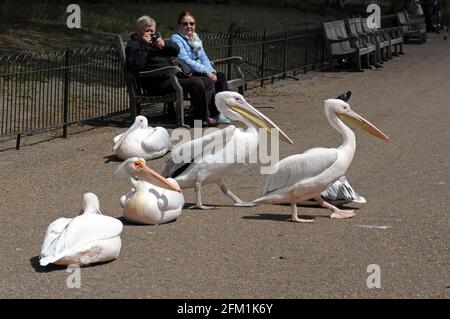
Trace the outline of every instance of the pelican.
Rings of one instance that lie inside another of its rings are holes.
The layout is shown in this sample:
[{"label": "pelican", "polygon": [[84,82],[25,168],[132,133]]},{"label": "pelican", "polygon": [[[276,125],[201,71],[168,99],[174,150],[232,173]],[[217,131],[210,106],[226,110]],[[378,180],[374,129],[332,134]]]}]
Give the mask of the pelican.
[{"label": "pelican", "polygon": [[117,176],[129,176],[134,188],[120,198],[120,203],[124,210],[124,218],[132,222],[144,224],[160,224],[169,222],[175,220],[181,213],[184,203],[184,198],[177,182],[172,179],[166,179],[149,168],[146,164],[143,158],[135,157],[128,159],[119,166],[114,174]]},{"label": "pelican", "polygon": [[[329,203],[337,206],[341,206],[350,202],[362,204],[366,203],[366,199],[362,196],[357,193],[352,187],[347,180],[345,176],[342,176],[327,189],[320,194],[323,199]],[[347,91],[336,98],[347,102],[350,98],[352,93],[351,91]],[[317,204],[317,200],[316,202],[314,199],[310,201],[299,203],[303,205]]]},{"label": "pelican", "polygon": [[172,142],[166,129],[162,127],[153,128],[148,126],[148,119],[144,116],[140,115],[135,118],[133,125],[125,132],[114,137],[113,140],[114,146],[113,151],[120,160],[125,160],[131,157],[140,157],[146,160],[157,158],[166,154],[172,148]]},{"label": "pelican", "polygon": [[[351,202],[361,204],[365,204],[366,200],[363,196],[359,195],[348,182],[345,176],[341,176],[338,180],[327,189],[319,194],[323,199],[329,203],[335,206],[341,206]],[[318,203],[314,199],[306,202],[301,202],[298,204],[305,205],[314,205]]]},{"label": "pelican", "polygon": [[79,216],[72,218],[60,218],[51,223],[48,228],[42,246],[40,256],[40,265],[45,266],[51,263],[59,265],[65,265],[76,264],[82,266],[93,263],[110,261],[118,257],[121,249],[121,240],[120,236],[123,226],[119,220],[101,214],[98,197],[92,193],[85,193],[83,196],[83,205]]},{"label": "pelican", "polygon": [[319,194],[325,190],[346,173],[355,153],[356,145],[355,133],[341,121],[347,121],[373,135],[386,141],[390,140],[387,136],[372,124],[361,116],[352,111],[349,104],[341,98],[324,100],[325,114],[331,126],[343,136],[343,143],[337,148],[313,148],[306,151],[302,154],[292,155],[280,161],[274,165],[274,174],[268,176],[262,190],[262,196],[252,202],[256,203],[273,204],[290,203],[292,212],[292,222],[310,222],[314,220],[298,218],[297,203],[313,198],[322,206],[332,211],[330,217],[339,219],[355,217],[355,213],[351,210],[341,210],[327,202]]},{"label": "pelican", "polygon": [[[202,209],[209,209],[215,207],[203,205],[201,186],[209,184],[217,184],[223,193],[233,200],[235,206],[254,206],[254,204],[243,201],[227,188],[222,178],[229,172],[237,168],[238,163],[244,163],[249,156],[257,151],[258,143],[258,128],[263,128],[272,133],[275,129],[279,134],[280,139],[288,143],[293,143],[286,134],[279,129],[272,121],[252,106],[237,92],[226,91],[216,94],[215,101],[217,107],[221,114],[232,120],[240,121],[247,127],[245,131],[232,125],[220,130],[215,131],[200,138],[175,146],[168,160],[163,176],[174,178],[182,189],[195,187],[196,196],[196,205],[192,206]],[[189,159],[182,161],[176,160],[176,154],[185,154],[198,146],[201,147],[202,152],[198,154],[192,152]],[[214,152],[208,152],[214,145]]]}]

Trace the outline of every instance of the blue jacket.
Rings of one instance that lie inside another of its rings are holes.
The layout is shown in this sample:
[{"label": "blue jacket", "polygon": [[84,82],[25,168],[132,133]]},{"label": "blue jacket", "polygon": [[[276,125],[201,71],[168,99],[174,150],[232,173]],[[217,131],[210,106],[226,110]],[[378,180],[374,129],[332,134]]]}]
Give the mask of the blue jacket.
[{"label": "blue jacket", "polygon": [[204,50],[202,46],[199,51],[195,52],[189,44],[187,38],[183,36],[179,33],[175,33],[170,38],[173,42],[177,44],[180,49],[178,56],[178,58],[182,60],[191,67],[192,70],[197,73],[204,74],[214,73],[216,72],[212,66],[211,63]]}]

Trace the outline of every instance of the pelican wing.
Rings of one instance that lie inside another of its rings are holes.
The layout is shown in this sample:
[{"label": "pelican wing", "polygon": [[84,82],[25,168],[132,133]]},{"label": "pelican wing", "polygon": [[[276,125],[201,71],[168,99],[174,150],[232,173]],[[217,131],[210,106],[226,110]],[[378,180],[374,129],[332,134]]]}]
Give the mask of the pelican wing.
[{"label": "pelican wing", "polygon": [[352,187],[347,180],[345,176],[341,176],[337,181],[326,190],[321,193],[322,197],[329,202],[336,201],[340,201],[343,203],[352,201],[358,203],[366,203],[365,198],[357,193]]},{"label": "pelican wing", "polygon": [[120,134],[119,134],[113,138],[113,144],[116,144],[120,139],[123,135],[124,134],[125,134],[125,132]]},{"label": "pelican wing", "polygon": [[71,219],[65,219],[61,218],[52,223],[49,227],[41,251],[41,256],[40,264],[44,266],[58,260],[63,257],[67,251],[76,249],[97,240],[113,238],[119,236],[122,231],[123,225],[119,220],[108,216],[93,214],[81,215]]},{"label": "pelican wing", "polygon": [[169,149],[172,144],[169,134],[165,128],[159,127],[148,129],[147,128],[148,134],[142,141],[141,145],[143,149],[147,152],[155,152],[160,151],[165,149]]},{"label": "pelican wing", "polygon": [[165,169],[162,176],[174,178],[183,172],[193,163],[202,158],[202,154],[211,150],[221,144],[223,144],[230,140],[230,138],[235,133],[236,127],[232,125],[230,125],[225,128],[220,130],[216,130],[199,138],[180,144],[175,145],[170,155],[167,160]]},{"label": "pelican wing", "polygon": [[58,218],[58,219],[54,221],[48,226],[43,243],[41,247],[41,255],[49,255],[50,253],[49,254],[50,247],[52,247],[55,242],[61,235],[68,225],[72,219],[70,218]]},{"label": "pelican wing", "polygon": [[333,164],[338,159],[338,153],[336,149],[328,148],[313,148],[301,154],[293,155],[286,158],[280,161],[274,165],[275,173],[268,176],[263,187],[263,195],[280,189],[287,188],[303,180],[319,175]]}]

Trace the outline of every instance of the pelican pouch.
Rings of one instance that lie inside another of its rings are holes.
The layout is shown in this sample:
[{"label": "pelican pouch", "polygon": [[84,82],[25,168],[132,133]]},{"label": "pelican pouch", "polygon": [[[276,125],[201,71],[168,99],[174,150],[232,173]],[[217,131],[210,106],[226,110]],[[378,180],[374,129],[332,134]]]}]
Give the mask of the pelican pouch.
[{"label": "pelican pouch", "polygon": [[182,70],[176,75],[181,78],[188,78],[192,76],[193,74],[193,70],[184,62],[180,59],[176,57],[171,57],[170,59],[170,63],[175,66],[179,67]]}]

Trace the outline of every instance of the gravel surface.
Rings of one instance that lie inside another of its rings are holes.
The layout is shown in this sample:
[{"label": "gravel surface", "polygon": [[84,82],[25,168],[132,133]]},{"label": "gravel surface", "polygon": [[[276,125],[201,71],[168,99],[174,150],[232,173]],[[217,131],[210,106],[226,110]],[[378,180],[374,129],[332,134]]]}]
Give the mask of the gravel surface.
[{"label": "gravel surface", "polygon": [[[301,76],[299,81],[287,79],[248,92],[247,100],[275,121],[294,141],[294,145],[281,145],[281,157],[302,152],[312,146],[337,147],[341,142],[339,134],[329,126],[323,112],[323,100],[352,89],[351,107],[391,136],[389,144],[357,130],[357,151],[347,175],[350,182],[369,203],[355,206],[358,216],[349,220],[330,220],[328,210],[315,207],[299,207],[300,215],[313,216],[317,222],[310,224],[289,223],[290,208],[286,206],[262,206],[250,208],[235,208],[216,186],[206,187],[204,193],[205,204],[218,204],[219,208],[211,211],[185,210],[176,222],[157,226],[124,225],[122,253],[116,261],[81,269],[81,289],[68,289],[66,283],[69,274],[65,268],[53,266],[43,268],[38,265],[38,255],[47,226],[58,217],[73,217],[79,212],[83,193],[89,191],[98,194],[103,214],[120,217],[119,197],[130,189],[128,180],[115,180],[112,175],[119,162],[110,159],[112,137],[126,129],[119,127],[99,127],[72,134],[68,139],[56,138],[45,139],[43,134],[25,138],[25,146],[18,151],[6,148],[0,152],[0,204],[2,216],[0,298],[326,298],[449,298],[449,221],[448,214],[450,139],[449,121],[450,117],[450,45],[441,35],[432,35],[425,45],[406,45],[405,55],[388,62],[382,71],[368,70],[363,73],[339,72],[312,72]],[[258,195],[264,179],[257,165],[248,165],[226,177],[227,185],[245,200],[252,200]],[[372,264],[379,265],[381,270],[381,289],[367,289],[367,267]],[[164,159],[147,163],[157,171],[163,171]],[[184,191],[187,204],[195,201],[193,189]],[[360,225],[389,226],[380,228],[368,228]]]}]

